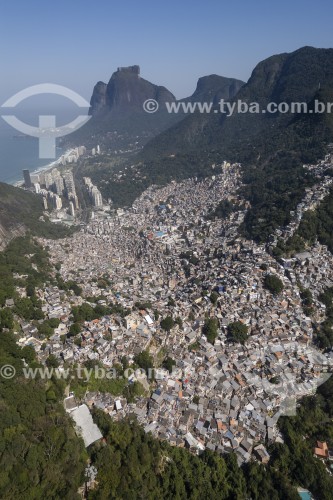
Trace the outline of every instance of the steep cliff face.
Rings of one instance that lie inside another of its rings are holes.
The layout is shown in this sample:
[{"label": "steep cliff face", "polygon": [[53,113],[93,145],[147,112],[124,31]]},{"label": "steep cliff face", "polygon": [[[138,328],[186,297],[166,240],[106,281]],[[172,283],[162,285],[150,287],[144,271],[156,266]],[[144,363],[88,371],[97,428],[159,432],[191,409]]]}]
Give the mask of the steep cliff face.
[{"label": "steep cliff face", "polygon": [[136,64],[135,66],[120,68],[112,75],[108,84],[102,82],[98,82],[94,89],[91,100],[90,115],[95,116],[101,113],[112,112],[116,113],[143,112],[143,103],[149,99],[154,99],[160,104],[175,101],[175,96],[164,87],[155,85],[140,77],[140,68]]},{"label": "steep cliff face", "polygon": [[90,115],[95,114],[100,112],[104,110],[106,106],[106,98],[107,84],[104,84],[106,83],[100,81],[95,85],[91,99],[90,103],[91,107],[89,113]]},{"label": "steep cliff face", "polygon": [[[113,73],[108,83],[100,81],[95,85],[90,102],[89,114],[92,116],[88,123],[68,137],[65,144],[72,145],[84,144],[88,147],[95,147],[97,143],[105,150],[118,150],[138,149],[150,139],[184,117],[168,113],[165,108],[165,102],[175,102],[175,96],[164,87],[154,84],[141,77],[139,65],[125,67],[121,67]],[[153,113],[146,112],[144,108],[144,102],[153,98],[157,103],[158,110]]]}]

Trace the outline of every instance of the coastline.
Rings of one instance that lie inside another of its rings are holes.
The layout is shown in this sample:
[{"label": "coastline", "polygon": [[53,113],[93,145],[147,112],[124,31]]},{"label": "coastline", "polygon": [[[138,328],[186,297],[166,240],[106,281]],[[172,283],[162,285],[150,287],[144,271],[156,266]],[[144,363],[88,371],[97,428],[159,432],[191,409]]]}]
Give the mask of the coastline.
[{"label": "coastline", "polygon": [[[67,150],[59,156],[59,158],[44,166],[39,167],[36,169],[32,171],[30,171],[30,175],[36,175],[50,171],[60,165],[64,166],[67,164],[63,165],[63,160],[65,160],[75,152],[76,148],[72,148]],[[12,182],[10,184],[16,187],[21,187],[24,185],[24,181],[22,178],[21,180]]]}]

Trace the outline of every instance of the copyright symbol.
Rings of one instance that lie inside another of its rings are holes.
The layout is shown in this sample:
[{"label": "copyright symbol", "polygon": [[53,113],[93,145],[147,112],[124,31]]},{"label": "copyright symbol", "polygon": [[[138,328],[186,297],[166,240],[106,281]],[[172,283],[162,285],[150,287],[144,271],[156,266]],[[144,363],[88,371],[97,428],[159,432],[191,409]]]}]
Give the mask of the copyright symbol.
[{"label": "copyright symbol", "polygon": [[0,369],[0,377],[1,377],[8,380],[13,378],[14,377],[16,373],[16,369],[11,365],[3,365]]},{"label": "copyright symbol", "polygon": [[147,99],[143,104],[143,108],[145,112],[150,113],[154,113],[159,109],[159,105],[157,101],[153,99]]}]

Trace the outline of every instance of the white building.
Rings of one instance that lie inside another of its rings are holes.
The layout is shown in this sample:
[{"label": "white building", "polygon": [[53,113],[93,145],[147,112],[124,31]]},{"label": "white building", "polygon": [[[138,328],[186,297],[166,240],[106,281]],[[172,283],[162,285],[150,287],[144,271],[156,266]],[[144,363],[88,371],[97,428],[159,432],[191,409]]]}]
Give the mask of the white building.
[{"label": "white building", "polygon": [[94,186],[91,191],[92,200],[95,207],[99,207],[103,206],[103,201],[101,193],[97,187],[95,186]]},{"label": "white building", "polygon": [[65,406],[66,410],[74,421],[75,423],[75,430],[77,434],[82,438],[86,447],[90,446],[92,444],[103,437],[101,432],[98,427],[93,421],[92,417],[88,408],[85,404],[83,404],[77,407],[75,402],[73,401],[73,397],[65,398]]},{"label": "white building", "polygon": [[69,206],[70,215],[74,217],[75,217],[75,210],[74,205],[72,201],[70,201]]}]

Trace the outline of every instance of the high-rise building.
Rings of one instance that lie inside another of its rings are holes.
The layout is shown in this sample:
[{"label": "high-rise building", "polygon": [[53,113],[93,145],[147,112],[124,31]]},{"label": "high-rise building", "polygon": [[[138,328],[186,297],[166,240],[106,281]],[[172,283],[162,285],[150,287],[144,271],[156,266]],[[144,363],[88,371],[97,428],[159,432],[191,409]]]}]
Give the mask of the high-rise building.
[{"label": "high-rise building", "polygon": [[23,169],[24,183],[26,188],[31,188],[32,186],[30,174],[29,170],[25,169],[24,171]]},{"label": "high-rise building", "polygon": [[54,209],[59,210],[62,208],[62,202],[61,197],[54,193],[50,192],[48,192],[48,198],[51,204]]},{"label": "high-rise building", "polygon": [[77,195],[72,193],[70,193],[68,197],[68,198],[73,204],[76,210],[77,209],[79,208],[79,204]]},{"label": "high-rise building", "polygon": [[91,194],[93,203],[95,207],[99,207],[103,206],[103,201],[101,193],[97,187],[95,185],[91,190]]},{"label": "high-rise building", "polygon": [[54,179],[58,177],[60,177],[60,175],[61,175],[59,170],[57,168],[53,168],[55,169],[52,169],[51,173],[53,178]]},{"label": "high-rise building", "polygon": [[32,184],[40,183],[40,178],[39,174],[30,174],[30,179]]},{"label": "high-rise building", "polygon": [[63,174],[63,178],[64,178],[67,195],[68,197],[70,192],[71,193],[75,194],[75,185],[73,175],[71,171],[68,171]]},{"label": "high-rise building", "polygon": [[74,205],[72,201],[70,201],[69,206],[70,215],[74,217],[75,217],[75,210]]},{"label": "high-rise building", "polygon": [[40,184],[39,183],[35,183],[34,186],[36,194],[39,194],[41,190]]},{"label": "high-rise building", "polygon": [[53,182],[53,177],[51,173],[45,173],[45,183],[46,189],[50,189],[48,188],[52,187],[54,180]]},{"label": "high-rise building", "polygon": [[38,176],[39,176],[39,181],[38,181],[41,185],[45,185],[45,173],[41,172]]},{"label": "high-rise building", "polygon": [[63,178],[59,176],[55,178],[54,183],[55,190],[58,195],[62,195],[64,190],[64,182]]},{"label": "high-rise building", "polygon": [[89,189],[93,187],[93,182],[92,184],[91,178],[87,177],[83,177],[84,182],[85,184],[88,188]]},{"label": "high-rise building", "polygon": [[62,207],[62,202],[61,198],[57,195],[54,195],[54,206],[56,210],[60,210]]}]

